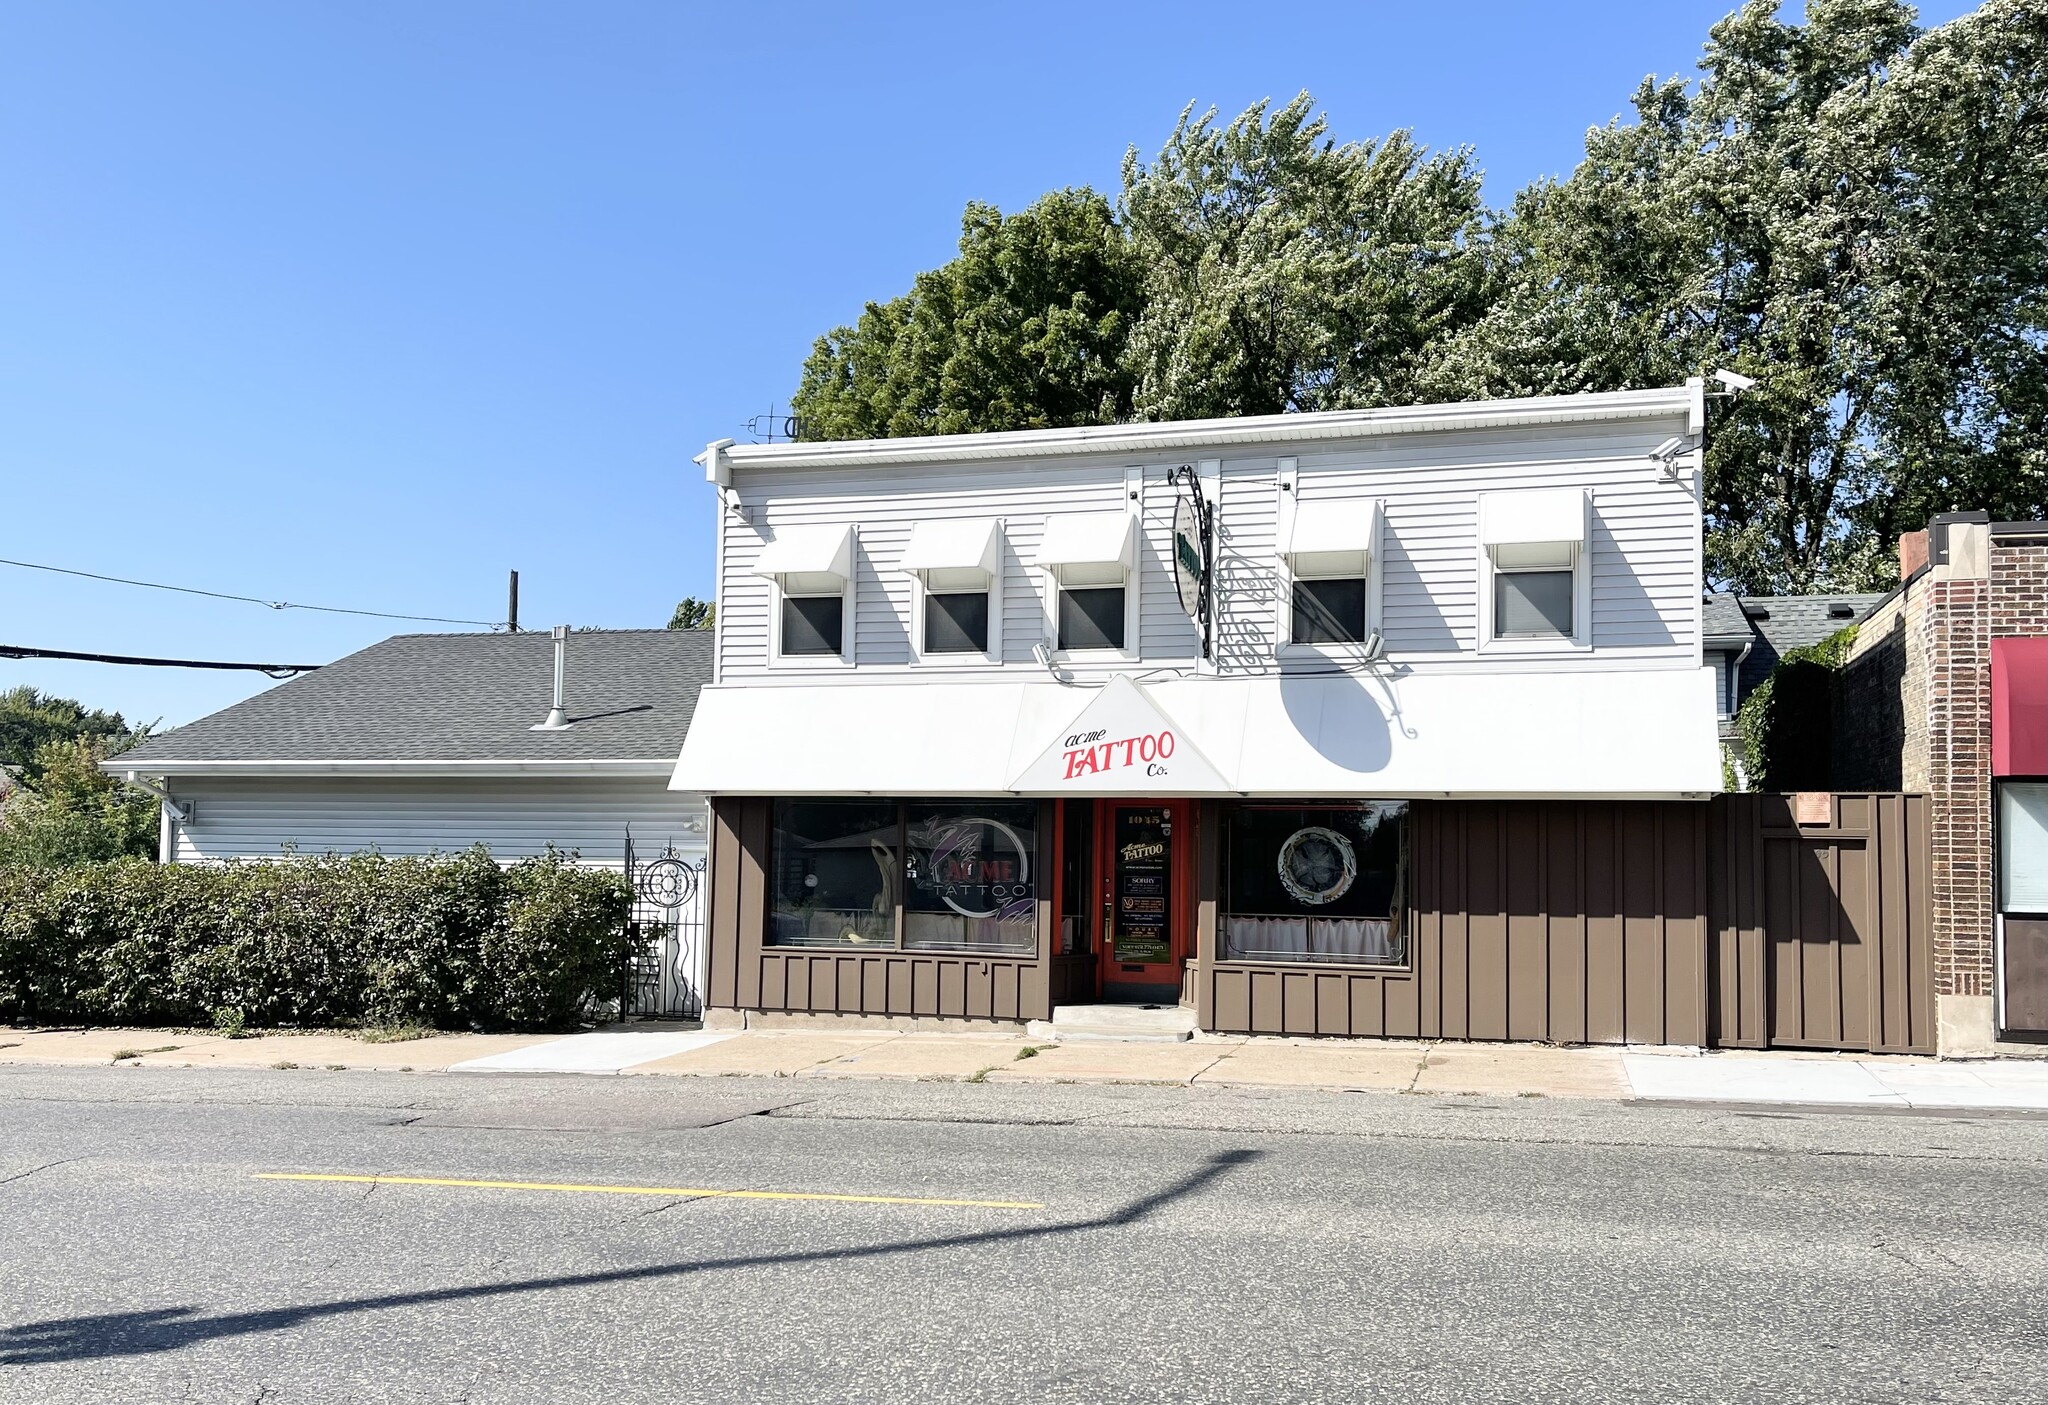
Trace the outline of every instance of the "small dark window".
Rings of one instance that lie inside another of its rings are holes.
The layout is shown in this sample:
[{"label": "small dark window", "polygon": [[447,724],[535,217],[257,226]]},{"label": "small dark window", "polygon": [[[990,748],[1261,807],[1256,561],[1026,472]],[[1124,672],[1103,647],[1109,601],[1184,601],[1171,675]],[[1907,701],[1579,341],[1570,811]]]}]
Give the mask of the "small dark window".
[{"label": "small dark window", "polygon": [[1294,582],[1292,609],[1292,641],[1297,644],[1354,643],[1363,641],[1366,630],[1366,581],[1362,578],[1299,579]]},{"label": "small dark window", "polygon": [[927,653],[985,653],[988,647],[989,627],[989,592],[982,591],[955,593],[927,593],[925,604],[923,651]]},{"label": "small dark window", "polygon": [[1125,588],[1119,587],[1062,588],[1058,602],[1058,645],[1061,650],[1120,649],[1125,646]]},{"label": "small dark window", "polygon": [[1573,633],[1572,571],[1504,571],[1495,574],[1495,598],[1494,633],[1501,638],[1570,637]]},{"label": "small dark window", "polygon": [[840,596],[785,596],[782,602],[782,623],[781,652],[786,655],[837,655],[842,652],[844,599]]}]

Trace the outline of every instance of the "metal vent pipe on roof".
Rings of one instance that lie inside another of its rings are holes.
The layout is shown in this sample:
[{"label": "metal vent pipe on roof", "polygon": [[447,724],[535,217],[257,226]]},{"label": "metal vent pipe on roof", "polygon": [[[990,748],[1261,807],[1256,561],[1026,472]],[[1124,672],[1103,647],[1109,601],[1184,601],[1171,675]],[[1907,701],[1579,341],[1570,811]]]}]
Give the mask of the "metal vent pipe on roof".
[{"label": "metal vent pipe on roof", "polygon": [[564,730],[573,725],[567,717],[564,705],[566,646],[569,627],[557,625],[553,629],[553,705],[545,721],[535,725],[529,730]]}]

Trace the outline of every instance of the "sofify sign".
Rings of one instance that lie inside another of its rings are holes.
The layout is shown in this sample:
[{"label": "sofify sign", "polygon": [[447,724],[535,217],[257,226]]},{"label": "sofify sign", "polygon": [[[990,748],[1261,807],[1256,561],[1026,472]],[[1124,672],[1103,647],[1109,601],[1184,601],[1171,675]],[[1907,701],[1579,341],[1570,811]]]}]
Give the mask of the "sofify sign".
[{"label": "sofify sign", "polygon": [[1163,777],[1170,773],[1164,762],[1173,755],[1176,744],[1173,731],[1167,730],[1103,741],[1104,730],[1070,735],[1065,741],[1065,780],[1112,770],[1142,766],[1147,776]]}]

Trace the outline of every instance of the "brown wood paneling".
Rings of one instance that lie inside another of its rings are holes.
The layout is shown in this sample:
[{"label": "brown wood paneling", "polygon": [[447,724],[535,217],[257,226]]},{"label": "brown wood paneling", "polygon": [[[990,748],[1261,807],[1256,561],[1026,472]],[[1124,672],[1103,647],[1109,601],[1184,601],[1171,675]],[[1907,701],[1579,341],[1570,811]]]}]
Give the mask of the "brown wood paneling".
[{"label": "brown wood paneling", "polygon": [[1621,812],[1615,805],[1583,805],[1585,880],[1583,894],[1586,934],[1585,1043],[1620,1043],[1625,1038],[1624,984],[1624,940],[1621,898]]},{"label": "brown wood paneling", "polygon": [[2048,1033],[2048,919],[2007,916],[2003,921],[2004,1028],[2011,1032]]},{"label": "brown wood paneling", "polygon": [[1721,796],[1711,806],[1707,869],[1709,873],[1707,1041],[1720,1046],[1821,1048],[1893,1052],[1934,1051],[1928,810],[1925,796],[1888,793],[1831,795],[1818,824],[1799,825],[1790,796],[1756,795]]}]

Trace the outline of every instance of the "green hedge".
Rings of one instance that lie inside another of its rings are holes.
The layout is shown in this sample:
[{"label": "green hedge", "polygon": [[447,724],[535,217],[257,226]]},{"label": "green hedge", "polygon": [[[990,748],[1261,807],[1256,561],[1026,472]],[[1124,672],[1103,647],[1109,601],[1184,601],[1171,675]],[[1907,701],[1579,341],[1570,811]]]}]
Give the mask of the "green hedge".
[{"label": "green hedge", "polygon": [[1744,700],[1735,720],[1745,748],[1749,785],[1752,790],[1782,792],[1832,789],[1833,724],[1840,671],[1858,634],[1853,624],[1817,644],[1785,651],[1767,678]]},{"label": "green hedge", "polygon": [[501,868],[482,847],[461,855],[426,859],[361,855],[208,865],[160,866],[136,859],[55,869],[0,869],[0,1019],[136,1024],[340,1027],[416,1024],[445,1029],[552,1029],[573,1025],[589,1005],[615,994],[626,953],[630,893],[619,875],[581,869],[557,852]]}]

